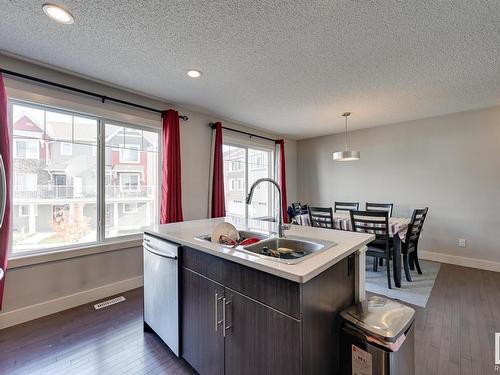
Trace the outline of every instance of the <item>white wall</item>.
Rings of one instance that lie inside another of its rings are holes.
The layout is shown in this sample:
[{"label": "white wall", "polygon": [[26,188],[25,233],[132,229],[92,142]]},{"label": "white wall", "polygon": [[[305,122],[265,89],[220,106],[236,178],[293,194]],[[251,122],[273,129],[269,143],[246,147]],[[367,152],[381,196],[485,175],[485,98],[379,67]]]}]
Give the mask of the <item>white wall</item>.
[{"label": "white wall", "polygon": [[[102,297],[110,293],[117,293],[136,286],[142,275],[142,248],[137,247],[127,249],[23,267],[7,269],[4,305],[0,317],[0,328],[36,315],[40,316],[52,311],[53,307],[66,308],[75,303],[84,303],[96,296]],[[16,59],[8,56],[0,55],[0,67],[22,73],[69,85],[152,107],[162,109],[174,108],[184,115],[190,116],[188,122],[181,121],[181,151],[183,208],[185,221],[206,217],[208,210],[208,194],[211,139],[211,130],[207,123],[221,119],[224,125],[271,137],[278,137],[278,135],[266,133],[205,114],[183,108],[178,108],[171,104],[126,91],[86,79]],[[8,95],[19,96],[42,103],[49,100],[63,107],[70,106],[74,109],[128,122],[161,127],[161,121],[156,114],[109,103],[103,104],[98,100],[48,88],[4,76]],[[296,200],[297,175],[296,170],[296,141],[286,140],[288,197],[290,201]]]},{"label": "white wall", "polygon": [[[423,234],[422,250],[428,251],[427,258],[492,269],[500,270],[500,244],[495,234],[500,226],[500,107],[495,107],[356,131],[349,134],[350,149],[361,150],[361,160],[356,162],[333,162],[331,152],[342,150],[344,139],[342,134],[298,141],[298,195],[300,201],[312,205],[333,206],[334,201],[361,201],[363,208],[366,201],[395,203],[395,216],[408,217],[413,209],[428,206],[430,210]],[[467,248],[458,248],[458,238],[467,239]]]}]

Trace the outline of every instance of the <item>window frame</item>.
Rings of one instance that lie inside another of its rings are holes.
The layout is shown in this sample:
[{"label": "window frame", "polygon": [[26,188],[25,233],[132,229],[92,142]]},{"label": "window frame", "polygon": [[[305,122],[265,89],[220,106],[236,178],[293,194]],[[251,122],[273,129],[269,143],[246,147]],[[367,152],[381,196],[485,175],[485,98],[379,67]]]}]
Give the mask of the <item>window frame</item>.
[{"label": "window frame", "polygon": [[[7,106],[8,118],[13,120],[13,105],[27,106],[38,109],[91,119],[97,121],[96,132],[96,143],[83,142],[73,139],[71,144],[80,144],[93,147],[96,152],[97,161],[96,168],[96,196],[96,241],[77,243],[34,250],[28,250],[14,253],[12,240],[8,252],[8,259],[16,261],[33,257],[52,259],[55,255],[59,259],[65,259],[58,254],[68,253],[69,258],[73,257],[72,253],[78,254],[89,253],[99,253],[97,249],[102,247],[104,252],[115,250],[115,244],[121,244],[139,240],[142,234],[138,233],[112,237],[105,237],[105,177],[106,172],[105,159],[105,127],[106,123],[151,132],[158,134],[157,156],[158,160],[157,166],[158,180],[155,196],[158,201],[156,210],[152,210],[154,222],[159,222],[160,215],[161,171],[161,162],[163,154],[163,146],[160,141],[163,137],[163,131],[159,121],[157,127],[150,125],[139,125],[128,123],[112,117],[95,114],[78,110],[68,109],[45,103],[40,103],[12,96],[7,96]],[[15,150],[15,141],[20,140],[30,140],[37,141],[38,154],[40,150],[39,140],[35,138],[18,138],[14,136],[13,121],[8,121],[11,133],[11,151],[14,160]],[[14,161],[11,165],[11,174],[14,174]],[[13,188],[13,177],[9,189]],[[13,194],[11,204],[14,205]],[[152,152],[147,150],[142,150],[137,151]],[[63,143],[64,141],[56,140]]]}]

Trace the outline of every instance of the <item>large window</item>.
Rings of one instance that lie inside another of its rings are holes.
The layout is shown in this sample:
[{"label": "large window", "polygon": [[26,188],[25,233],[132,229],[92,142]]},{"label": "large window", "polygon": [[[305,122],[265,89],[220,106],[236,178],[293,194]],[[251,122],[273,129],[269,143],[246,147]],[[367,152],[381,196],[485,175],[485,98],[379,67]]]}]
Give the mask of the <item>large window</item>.
[{"label": "large window", "polygon": [[133,125],[109,124],[105,119],[12,100],[10,106],[13,135],[12,193],[13,199],[13,234],[12,255],[35,253],[99,242],[111,237],[139,233],[142,226],[153,224],[157,220],[158,172],[158,131]]},{"label": "large window", "polygon": [[273,191],[274,187],[268,183],[263,183],[256,188],[251,205],[246,205],[245,200],[250,187],[255,180],[266,177],[274,179],[274,165],[273,161],[274,149],[258,146],[249,146],[244,144],[232,143],[223,144],[224,175],[225,186],[226,214],[234,216],[265,219],[272,218],[274,213],[274,196]]}]

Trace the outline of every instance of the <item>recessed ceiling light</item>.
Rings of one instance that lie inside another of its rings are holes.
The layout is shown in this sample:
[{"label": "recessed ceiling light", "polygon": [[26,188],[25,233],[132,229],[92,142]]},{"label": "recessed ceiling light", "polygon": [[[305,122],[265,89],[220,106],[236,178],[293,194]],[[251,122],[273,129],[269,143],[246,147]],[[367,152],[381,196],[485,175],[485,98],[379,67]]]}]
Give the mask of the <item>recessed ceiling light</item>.
[{"label": "recessed ceiling light", "polygon": [[57,22],[64,24],[70,24],[74,23],[74,18],[71,13],[69,13],[63,6],[55,4],[47,3],[42,6],[43,11],[47,16]]},{"label": "recessed ceiling light", "polygon": [[197,78],[201,77],[202,73],[201,71],[197,70],[188,70],[187,75],[192,78]]}]

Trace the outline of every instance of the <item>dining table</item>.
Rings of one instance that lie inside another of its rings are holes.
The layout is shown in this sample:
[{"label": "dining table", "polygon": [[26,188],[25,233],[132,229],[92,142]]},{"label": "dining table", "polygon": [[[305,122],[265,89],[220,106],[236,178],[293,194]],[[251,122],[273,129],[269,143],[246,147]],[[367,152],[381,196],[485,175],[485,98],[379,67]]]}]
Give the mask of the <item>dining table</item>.
[{"label": "dining table", "polygon": [[[401,247],[406,238],[406,234],[410,221],[408,218],[396,217],[389,217],[389,235],[393,243],[393,274],[394,282],[396,287],[401,287],[401,281],[402,275],[401,268],[402,264],[401,257]],[[333,215],[333,229],[340,230],[352,231],[352,224],[349,212],[335,212]],[[300,225],[311,226],[310,218],[308,213],[297,215],[294,217],[292,223]],[[376,225],[372,231],[376,232]]]}]

